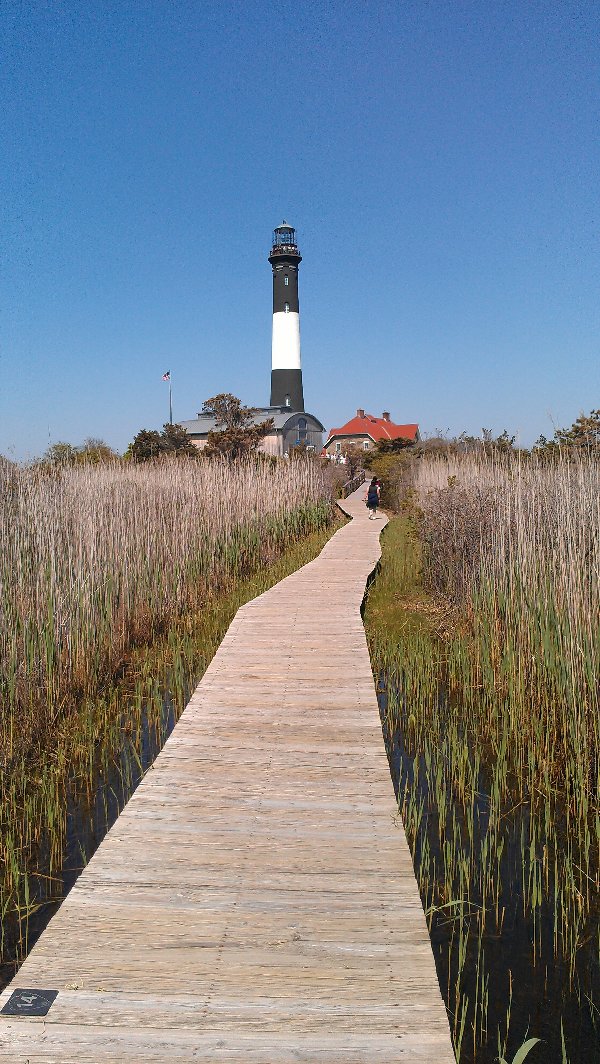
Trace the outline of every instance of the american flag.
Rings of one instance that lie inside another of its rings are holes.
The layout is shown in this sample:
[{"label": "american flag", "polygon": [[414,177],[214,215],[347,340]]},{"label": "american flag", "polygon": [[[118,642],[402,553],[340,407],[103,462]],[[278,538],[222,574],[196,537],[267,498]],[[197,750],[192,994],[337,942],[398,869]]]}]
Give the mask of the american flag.
[{"label": "american flag", "polygon": [[170,371],[168,371],[163,374],[162,379],[164,381],[170,381]]}]

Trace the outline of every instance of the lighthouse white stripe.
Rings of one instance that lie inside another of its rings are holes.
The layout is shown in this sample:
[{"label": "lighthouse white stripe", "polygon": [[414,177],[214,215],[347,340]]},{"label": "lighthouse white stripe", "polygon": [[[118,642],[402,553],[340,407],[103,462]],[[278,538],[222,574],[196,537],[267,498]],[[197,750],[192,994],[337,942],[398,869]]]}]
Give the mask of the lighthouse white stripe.
[{"label": "lighthouse white stripe", "polygon": [[273,314],[272,353],[272,369],[301,369],[299,314],[295,312],[278,312]]}]

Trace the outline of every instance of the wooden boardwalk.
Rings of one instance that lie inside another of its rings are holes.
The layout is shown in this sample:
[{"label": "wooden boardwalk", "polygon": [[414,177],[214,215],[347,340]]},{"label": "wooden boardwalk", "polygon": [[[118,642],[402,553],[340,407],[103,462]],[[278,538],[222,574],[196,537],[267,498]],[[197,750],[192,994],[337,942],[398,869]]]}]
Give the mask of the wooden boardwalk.
[{"label": "wooden boardwalk", "polygon": [[15,1064],[137,1064],[179,1062],[394,1064],[401,1060],[452,1064],[454,1057],[424,917],[403,830],[398,822],[359,607],[368,575],[379,557],[378,537],[384,521],[369,522],[359,489],[345,504],[356,519],[334,535],[319,558],[239,610],[220,648],[165,747],[0,1000],[1,1008],[16,988],[58,990],[58,995],[45,1018],[0,1016],[0,1062]]}]

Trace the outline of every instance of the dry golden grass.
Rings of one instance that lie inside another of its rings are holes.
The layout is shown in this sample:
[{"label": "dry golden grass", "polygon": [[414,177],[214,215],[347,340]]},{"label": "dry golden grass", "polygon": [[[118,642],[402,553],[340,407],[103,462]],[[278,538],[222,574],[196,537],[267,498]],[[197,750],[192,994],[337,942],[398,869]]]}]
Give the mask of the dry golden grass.
[{"label": "dry golden grass", "polygon": [[318,464],[307,460],[276,464],[253,460],[234,464],[185,460],[143,465],[123,464],[66,468],[53,473],[37,469],[0,468],[0,693],[4,709],[0,724],[0,754],[9,759],[21,753],[65,707],[95,690],[116,668],[133,643],[145,640],[176,616],[199,607],[206,596],[259,565],[267,565],[281,547],[323,523],[330,511],[330,494]]}]

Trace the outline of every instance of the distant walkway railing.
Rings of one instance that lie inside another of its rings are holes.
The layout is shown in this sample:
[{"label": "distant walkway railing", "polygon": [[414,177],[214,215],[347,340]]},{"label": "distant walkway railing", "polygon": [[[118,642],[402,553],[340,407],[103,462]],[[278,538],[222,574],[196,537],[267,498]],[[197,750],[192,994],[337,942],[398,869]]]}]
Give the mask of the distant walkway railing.
[{"label": "distant walkway railing", "polygon": [[342,485],[341,493],[341,498],[346,498],[364,482],[366,478],[366,474],[365,470],[359,470],[354,478]]}]

